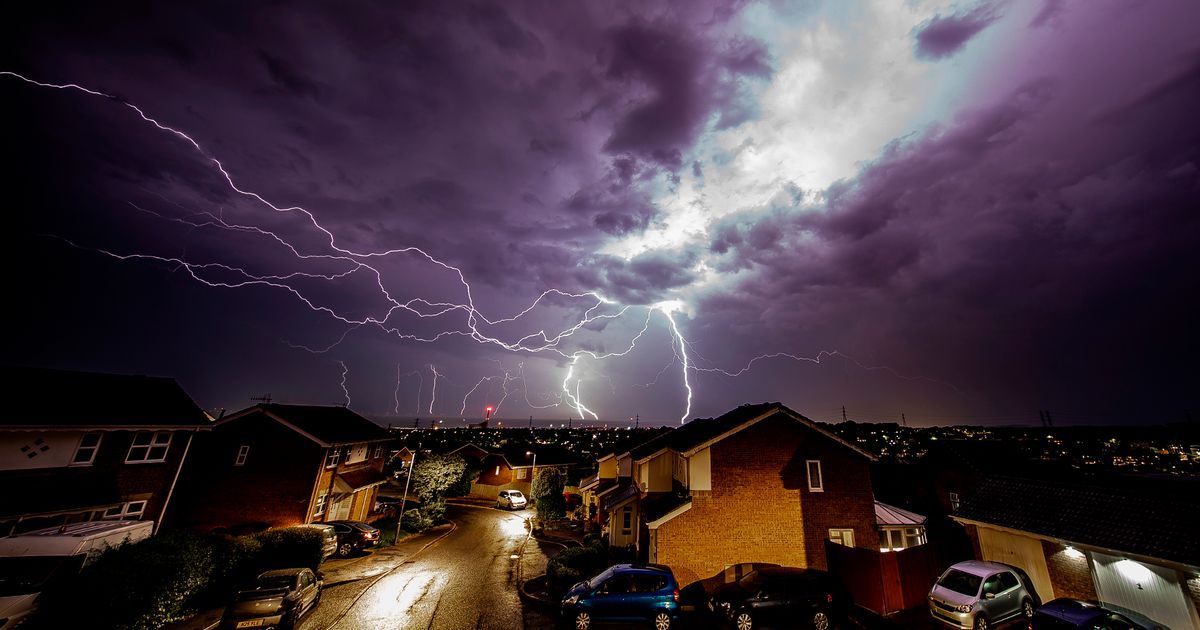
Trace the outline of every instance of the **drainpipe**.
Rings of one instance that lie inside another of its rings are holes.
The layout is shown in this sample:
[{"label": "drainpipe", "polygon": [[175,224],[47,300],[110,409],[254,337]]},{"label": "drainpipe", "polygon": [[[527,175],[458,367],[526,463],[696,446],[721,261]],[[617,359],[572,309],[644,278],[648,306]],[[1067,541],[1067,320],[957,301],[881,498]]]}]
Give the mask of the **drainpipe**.
[{"label": "drainpipe", "polygon": [[188,439],[185,445],[185,449],[178,465],[158,519],[154,527],[153,533],[157,534],[166,516],[174,490],[182,470],[186,463],[190,445],[194,436],[197,431],[188,432]]}]

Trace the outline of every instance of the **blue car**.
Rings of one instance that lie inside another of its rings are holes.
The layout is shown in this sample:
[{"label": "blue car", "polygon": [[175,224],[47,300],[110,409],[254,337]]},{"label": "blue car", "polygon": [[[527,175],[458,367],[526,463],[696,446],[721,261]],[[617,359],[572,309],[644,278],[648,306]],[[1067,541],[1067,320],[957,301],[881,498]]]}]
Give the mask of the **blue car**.
[{"label": "blue car", "polygon": [[1096,603],[1066,598],[1061,598],[1049,602],[1037,609],[1030,621],[1030,627],[1035,630],[1167,630],[1164,626],[1132,611],[1121,611],[1111,610]]},{"label": "blue car", "polygon": [[662,565],[621,564],[613,566],[591,579],[577,584],[567,592],[562,602],[561,615],[577,630],[589,630],[597,622],[623,621],[647,624],[655,630],[667,630],[679,619],[680,611],[678,585],[670,569]]}]

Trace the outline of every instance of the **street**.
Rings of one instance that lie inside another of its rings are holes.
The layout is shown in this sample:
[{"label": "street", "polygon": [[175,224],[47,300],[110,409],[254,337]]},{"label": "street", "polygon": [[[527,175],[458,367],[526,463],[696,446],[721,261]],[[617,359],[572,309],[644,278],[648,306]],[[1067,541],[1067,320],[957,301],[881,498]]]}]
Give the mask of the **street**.
[{"label": "street", "polygon": [[327,583],[320,605],[298,626],[303,630],[322,630],[364,628],[458,628],[537,629],[554,627],[552,618],[532,608],[527,611],[517,593],[518,579],[544,573],[547,553],[552,555],[560,547],[528,539],[525,524],[526,512],[507,512],[489,508],[449,505],[446,516],[455,525],[388,549],[383,549],[327,573]]}]

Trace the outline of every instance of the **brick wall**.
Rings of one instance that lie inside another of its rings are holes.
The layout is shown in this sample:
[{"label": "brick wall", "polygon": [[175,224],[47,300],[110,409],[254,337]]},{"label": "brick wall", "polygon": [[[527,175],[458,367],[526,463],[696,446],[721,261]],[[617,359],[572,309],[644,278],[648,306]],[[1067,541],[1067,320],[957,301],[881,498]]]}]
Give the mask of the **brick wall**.
[{"label": "brick wall", "polygon": [[480,462],[480,474],[476,482],[483,485],[500,486],[507,484],[513,481],[513,472],[502,456],[494,454],[490,454]]},{"label": "brick wall", "polygon": [[1087,558],[1081,552],[1069,553],[1063,545],[1042,540],[1042,547],[1055,597],[1067,597],[1085,600],[1098,600]]},{"label": "brick wall", "polygon": [[[848,452],[850,458],[834,452],[846,449],[790,418],[779,416],[762,422],[712,446],[712,491],[693,492],[692,509],[663,524],[657,531],[655,562],[670,565],[682,585],[715,574],[728,565],[741,562],[773,562],[788,566],[824,566],[823,535],[811,545],[805,538],[828,522],[853,524],[860,546],[877,546],[867,459]],[[820,459],[830,461],[827,475],[839,480],[827,489],[820,501],[807,501],[805,484],[796,482],[797,459],[802,475],[804,454],[818,453]],[[808,518],[817,524],[806,528]],[[858,482],[866,487],[853,487]]]},{"label": "brick wall", "polygon": [[[805,541],[810,567],[827,569],[824,541],[829,538],[829,529],[853,529],[855,547],[879,550],[879,534],[876,528],[873,491],[871,482],[869,460],[825,435],[810,430],[794,456],[793,461],[783,472],[785,486],[800,489],[804,517]],[[807,460],[821,461],[824,492],[809,492],[806,465]]]}]

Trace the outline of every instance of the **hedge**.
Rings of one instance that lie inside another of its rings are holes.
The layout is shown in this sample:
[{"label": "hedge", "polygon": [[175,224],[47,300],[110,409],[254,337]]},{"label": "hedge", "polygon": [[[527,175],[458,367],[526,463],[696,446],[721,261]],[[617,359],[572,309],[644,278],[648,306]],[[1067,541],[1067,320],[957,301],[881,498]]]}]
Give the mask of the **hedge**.
[{"label": "hedge", "polygon": [[549,592],[556,595],[563,593],[576,583],[596,576],[609,566],[607,546],[600,541],[586,546],[567,548],[550,558],[547,565],[547,584]]},{"label": "hedge", "polygon": [[94,627],[135,630],[152,630],[186,617],[197,610],[223,605],[234,591],[244,586],[260,572],[279,568],[302,567],[317,568],[321,560],[323,537],[317,529],[297,527],[271,530],[247,536],[231,537],[180,532],[157,536],[106,551],[78,574],[53,584],[42,594],[37,615],[31,622],[31,628]]}]

